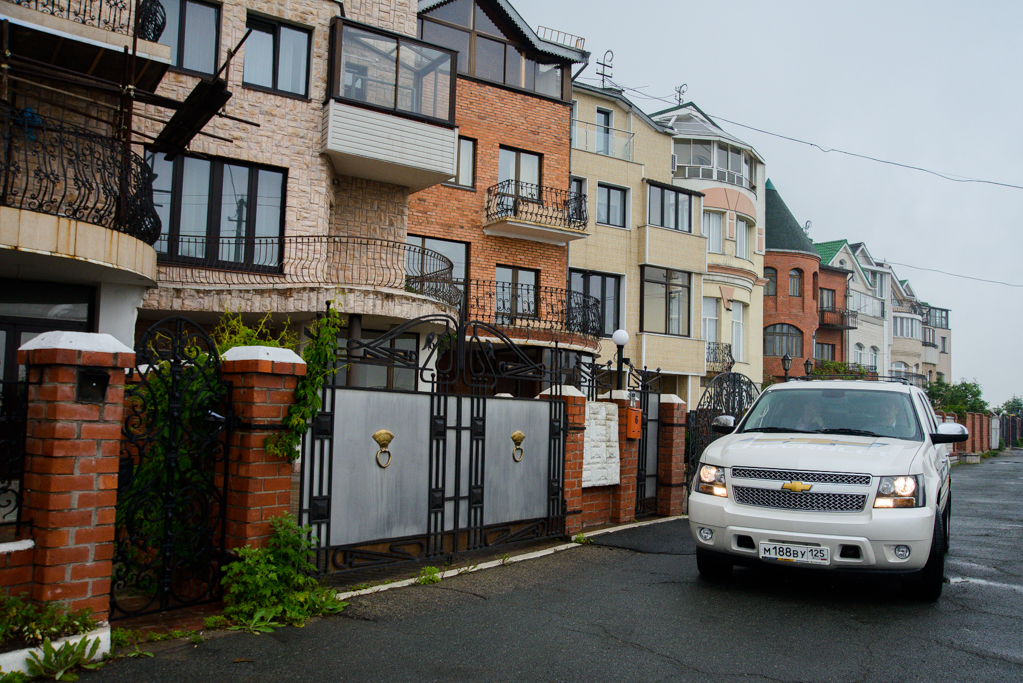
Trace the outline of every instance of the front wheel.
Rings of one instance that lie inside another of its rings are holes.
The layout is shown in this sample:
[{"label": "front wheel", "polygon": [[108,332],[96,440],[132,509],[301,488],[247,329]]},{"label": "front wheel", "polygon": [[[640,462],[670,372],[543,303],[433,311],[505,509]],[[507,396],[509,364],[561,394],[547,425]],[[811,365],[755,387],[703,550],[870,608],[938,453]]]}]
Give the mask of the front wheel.
[{"label": "front wheel", "polygon": [[719,556],[697,548],[696,558],[698,570],[701,576],[709,580],[720,580],[726,578],[731,575],[733,567],[733,563]]},{"label": "front wheel", "polygon": [[944,515],[936,509],[935,514],[935,524],[931,547],[926,564],[916,577],[910,580],[909,587],[914,597],[925,602],[934,602],[938,600],[943,589],[945,552],[944,547],[945,534]]}]

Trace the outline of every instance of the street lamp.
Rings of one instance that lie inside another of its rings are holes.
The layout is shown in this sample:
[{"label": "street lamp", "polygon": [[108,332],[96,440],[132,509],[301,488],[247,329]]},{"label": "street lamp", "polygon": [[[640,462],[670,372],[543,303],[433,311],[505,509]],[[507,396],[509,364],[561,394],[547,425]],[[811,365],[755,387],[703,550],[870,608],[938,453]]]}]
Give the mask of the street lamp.
[{"label": "street lamp", "polygon": [[791,367],[792,361],[791,357],[787,353],[782,357],[781,362],[784,372],[784,381],[788,382],[788,375]]},{"label": "street lamp", "polygon": [[811,377],[814,367],[812,360],[808,357],[804,364],[805,373],[807,377]]},{"label": "street lamp", "polygon": [[629,341],[630,337],[627,331],[623,329],[617,329],[612,336],[612,340],[617,348],[617,390],[622,390],[623,386],[623,362],[624,364],[623,351],[624,347]]}]

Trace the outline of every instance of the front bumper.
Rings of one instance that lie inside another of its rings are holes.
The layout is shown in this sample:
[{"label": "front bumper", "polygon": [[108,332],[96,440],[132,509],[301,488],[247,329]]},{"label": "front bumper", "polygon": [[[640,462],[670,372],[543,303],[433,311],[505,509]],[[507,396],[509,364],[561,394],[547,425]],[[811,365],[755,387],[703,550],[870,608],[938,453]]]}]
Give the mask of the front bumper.
[{"label": "front bumper", "polygon": [[[934,508],[890,509],[869,509],[856,513],[801,512],[737,504],[730,499],[699,493],[692,493],[689,499],[689,519],[691,532],[698,548],[729,556],[739,563],[794,564],[776,560],[760,560],[759,553],[760,542],[797,544],[829,548],[829,565],[800,564],[795,566],[820,569],[871,571],[909,572],[921,569],[927,561],[934,530]],[[911,551],[908,559],[900,560],[894,554],[895,545],[907,545]],[[702,527],[713,531],[713,537],[708,541],[702,539],[697,531]]]}]

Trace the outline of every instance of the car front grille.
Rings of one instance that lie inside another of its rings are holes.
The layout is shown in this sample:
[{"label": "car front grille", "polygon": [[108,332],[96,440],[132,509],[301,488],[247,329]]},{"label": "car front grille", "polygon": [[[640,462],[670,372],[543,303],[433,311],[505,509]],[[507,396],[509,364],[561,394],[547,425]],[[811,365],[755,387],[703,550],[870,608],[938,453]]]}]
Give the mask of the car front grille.
[{"label": "car front grille", "polygon": [[740,486],[733,486],[733,494],[737,503],[747,505],[801,511],[834,512],[858,512],[863,510],[867,499],[866,494],[791,492],[784,490],[768,489]]},{"label": "car front grille", "polygon": [[871,474],[853,474],[822,472],[780,470],[743,467],[732,467],[731,472],[732,477],[737,478],[756,479],[780,481],[797,481],[813,483],[820,483],[858,485],[868,486],[871,482]]}]

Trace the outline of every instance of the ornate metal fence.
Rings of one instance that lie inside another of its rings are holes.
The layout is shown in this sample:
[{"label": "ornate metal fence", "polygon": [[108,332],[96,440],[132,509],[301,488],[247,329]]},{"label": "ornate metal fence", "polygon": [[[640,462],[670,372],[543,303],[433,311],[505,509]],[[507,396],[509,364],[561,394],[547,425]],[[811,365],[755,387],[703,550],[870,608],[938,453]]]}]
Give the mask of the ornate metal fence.
[{"label": "ornate metal fence", "polygon": [[471,280],[466,283],[465,308],[464,318],[497,325],[521,328],[568,332],[598,337],[602,333],[603,323],[600,301],[596,298],[574,291],[556,288],[528,285],[518,285],[507,282],[480,280]]},{"label": "ornate metal fence", "polygon": [[22,484],[24,465],[27,418],[27,402],[28,384],[24,381],[0,382],[0,527],[19,526],[21,521]]},{"label": "ornate metal fence", "polygon": [[707,372],[729,372],[734,364],[734,360],[731,350],[731,344],[727,343],[713,342],[706,342],[706,366]]},{"label": "ornate metal fence", "polygon": [[566,190],[510,180],[506,180],[487,188],[485,220],[489,223],[508,218],[515,218],[553,227],[583,232],[588,222],[586,195]]},{"label": "ornate metal fence", "polygon": [[[7,0],[11,3],[36,10],[42,13],[125,35],[132,35],[135,4],[134,0]],[[139,21],[138,38],[148,41],[158,41],[166,24],[166,12],[159,0],[141,0],[138,5],[138,17]]]},{"label": "ornate metal fence", "polygon": [[3,145],[0,155],[0,205],[38,212],[100,225],[135,237],[149,244],[154,244],[160,235],[160,220],[154,208],[150,168],[144,160],[119,141],[38,113],[32,107],[16,108],[0,103],[0,129]]},{"label": "ornate metal fence", "polygon": [[696,409],[690,411],[687,421],[686,482],[690,482],[704,449],[720,436],[711,430],[711,423],[714,418],[723,415],[731,415],[737,420],[743,416],[759,394],[755,384],[747,377],[739,373],[726,372],[715,377],[705,390]]}]

